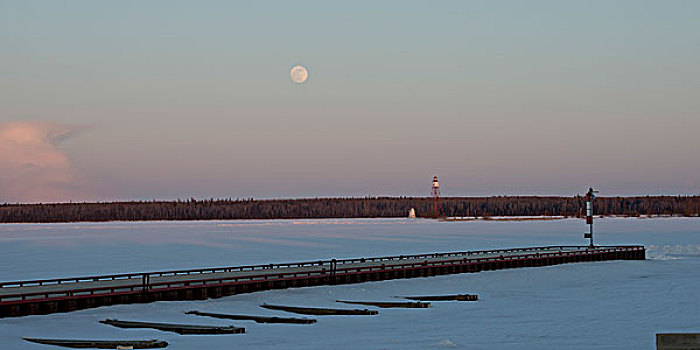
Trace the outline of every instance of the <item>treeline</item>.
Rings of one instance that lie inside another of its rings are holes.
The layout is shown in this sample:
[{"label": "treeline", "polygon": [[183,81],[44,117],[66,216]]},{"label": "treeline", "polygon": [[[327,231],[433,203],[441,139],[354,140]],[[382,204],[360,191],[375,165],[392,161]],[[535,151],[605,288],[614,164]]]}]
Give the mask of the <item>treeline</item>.
[{"label": "treeline", "polygon": [[[100,203],[20,204],[0,204],[0,223],[31,223],[101,221],[195,220],[264,219],[336,218],[364,218],[405,217],[410,209],[414,208],[418,217],[433,217],[433,202],[431,198],[421,197],[370,197],[364,198],[333,198],[266,200],[198,200],[118,202]],[[439,202],[440,216],[455,217],[526,216],[556,216],[579,217],[585,215],[585,197],[498,196],[494,197],[455,197],[441,198]],[[698,216],[700,212],[700,196],[648,196],[644,197],[598,197],[594,204],[596,214],[629,216],[650,215],[665,215]]]}]

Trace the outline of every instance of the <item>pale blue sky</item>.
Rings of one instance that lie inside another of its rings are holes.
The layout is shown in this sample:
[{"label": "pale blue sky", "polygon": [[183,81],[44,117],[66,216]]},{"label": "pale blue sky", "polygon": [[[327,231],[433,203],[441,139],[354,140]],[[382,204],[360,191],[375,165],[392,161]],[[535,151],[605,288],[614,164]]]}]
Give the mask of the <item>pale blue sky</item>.
[{"label": "pale blue sky", "polygon": [[[573,195],[595,185],[608,194],[697,194],[700,190],[700,21],[700,1],[512,1],[396,2],[70,1],[0,1],[0,121],[37,121],[60,124],[62,128],[89,127],[60,143],[47,141],[49,150],[66,156],[66,164],[44,166],[35,145],[25,160],[6,161],[0,177],[8,187],[20,173],[27,180],[36,172],[24,174],[25,162],[43,173],[69,169],[67,179],[48,181],[44,175],[35,180],[63,190],[48,200],[216,197],[289,197],[391,195],[428,195],[433,171],[441,177],[444,195],[537,194]],[[289,69],[297,63],[307,67],[311,78],[302,86],[290,82]],[[3,191],[0,185],[0,200],[41,200]]]}]

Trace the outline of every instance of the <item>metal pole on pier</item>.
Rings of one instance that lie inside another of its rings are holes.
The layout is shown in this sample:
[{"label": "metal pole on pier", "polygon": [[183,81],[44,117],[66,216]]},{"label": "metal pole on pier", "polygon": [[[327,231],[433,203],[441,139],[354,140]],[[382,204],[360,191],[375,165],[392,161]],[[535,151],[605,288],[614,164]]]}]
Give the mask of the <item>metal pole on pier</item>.
[{"label": "metal pole on pier", "polygon": [[593,201],[595,198],[595,193],[598,193],[599,191],[592,190],[594,189],[590,187],[586,195],[586,221],[589,226],[589,233],[584,233],[584,238],[588,238],[590,241],[590,247],[592,248],[594,247],[593,228]]}]

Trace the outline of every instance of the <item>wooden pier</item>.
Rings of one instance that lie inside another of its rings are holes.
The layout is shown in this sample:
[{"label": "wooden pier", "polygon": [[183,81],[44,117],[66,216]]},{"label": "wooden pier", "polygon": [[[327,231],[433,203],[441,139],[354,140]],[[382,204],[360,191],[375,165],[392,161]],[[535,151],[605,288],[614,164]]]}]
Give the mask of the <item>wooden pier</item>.
[{"label": "wooden pier", "polygon": [[351,283],[463,273],[512,268],[544,266],[569,263],[614,260],[645,260],[645,248],[641,246],[546,246],[512,249],[392,256],[386,257],[314,261],[293,263],[245,266],[124,274],[28,281],[0,282],[0,317],[7,317],[64,312],[115,304],[140,303],[169,300],[199,300],[272,289]]}]

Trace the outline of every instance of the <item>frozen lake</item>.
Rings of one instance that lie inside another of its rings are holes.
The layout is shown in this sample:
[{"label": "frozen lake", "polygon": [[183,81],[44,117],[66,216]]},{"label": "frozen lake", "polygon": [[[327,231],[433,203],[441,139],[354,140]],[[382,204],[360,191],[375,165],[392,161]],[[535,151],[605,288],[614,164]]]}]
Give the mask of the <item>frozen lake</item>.
[{"label": "frozen lake", "polygon": [[[84,310],[71,313],[0,319],[0,348],[35,349],[50,347],[22,342],[21,337],[132,339],[162,339],[171,342],[169,349],[223,349],[246,348],[275,349],[433,349],[446,348],[477,349],[591,349],[653,349],[655,332],[700,332],[700,218],[621,219],[607,218],[596,221],[596,244],[645,244],[649,260],[585,263],[356,284],[269,291],[232,296],[216,300],[123,305]],[[0,277],[2,281],[172,269],[406,254],[544,245],[586,245],[582,235],[586,228],[584,221],[575,219],[513,222],[438,222],[427,220],[386,219],[230,221],[0,225]],[[244,321],[233,322],[185,315],[181,312],[191,310],[225,313],[294,316],[257,307],[262,302],[311,306],[345,307],[334,300],[391,300],[394,295],[446,294],[477,293],[481,301],[474,303],[434,303],[431,309],[381,309],[379,316],[343,316],[321,317],[315,325],[267,325]],[[151,330],[123,330],[96,323],[104,318],[245,326],[248,334],[228,336],[183,336]]]}]

